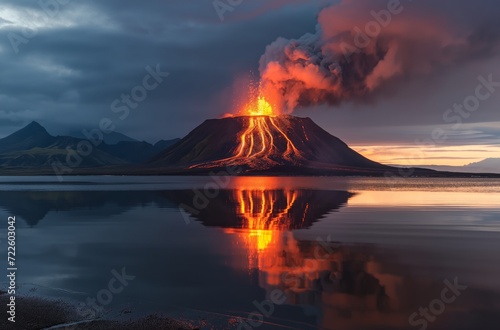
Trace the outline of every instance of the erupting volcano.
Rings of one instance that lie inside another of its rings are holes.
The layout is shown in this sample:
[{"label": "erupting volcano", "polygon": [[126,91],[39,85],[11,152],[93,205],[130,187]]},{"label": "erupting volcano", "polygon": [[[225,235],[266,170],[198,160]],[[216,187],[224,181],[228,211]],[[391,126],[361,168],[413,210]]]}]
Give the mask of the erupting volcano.
[{"label": "erupting volcano", "polygon": [[[321,105],[328,106],[332,109],[345,102],[371,102],[386,94],[393,93],[403,82],[433,74],[453,65],[462,65],[482,54],[491,53],[493,43],[484,41],[484,27],[456,28],[452,22],[444,21],[437,15],[429,15],[426,10],[405,11],[405,15],[391,16],[391,10],[375,11],[376,3],[382,8],[388,4],[381,1],[368,0],[350,1],[345,0],[325,7],[319,12],[315,31],[307,33],[296,39],[278,38],[267,46],[259,61],[259,76],[256,82],[244,77],[235,80],[233,88],[235,99],[245,99],[245,106],[233,108],[233,115],[217,120],[207,120],[174,146],[155,157],[150,165],[156,168],[150,173],[165,173],[182,174],[187,172],[205,174],[230,166],[239,166],[243,173],[325,175],[376,175],[405,176],[409,173],[420,176],[454,176],[458,175],[416,168],[406,172],[368,160],[348,147],[345,143],[323,130],[308,118],[300,118],[290,115],[298,108]],[[240,94],[245,88],[245,83],[249,88],[248,93]]]},{"label": "erupting volcano", "polygon": [[263,96],[259,95],[246,105],[236,116],[217,119],[207,120],[176,144],[161,154],[152,161],[155,166],[174,168],[180,171],[197,172],[201,173],[231,166],[240,166],[245,173],[253,172],[286,173],[320,173],[310,171],[319,171],[351,174],[355,172],[366,174],[384,171],[387,167],[369,160],[352,150],[343,142],[322,129],[310,119],[280,114]]},{"label": "erupting volcano", "polygon": [[[279,117],[275,107],[259,92],[258,96],[254,97],[244,108],[242,112],[244,116],[248,117],[246,127],[239,136],[239,145],[234,155],[222,160],[234,164],[247,163],[251,164],[253,162],[266,167],[273,164],[280,158],[292,162],[299,160],[305,160],[292,139],[288,134],[290,124],[283,121],[283,117]],[[307,134],[304,132],[306,140],[308,139]],[[280,157],[276,157],[276,153],[279,153]]]}]

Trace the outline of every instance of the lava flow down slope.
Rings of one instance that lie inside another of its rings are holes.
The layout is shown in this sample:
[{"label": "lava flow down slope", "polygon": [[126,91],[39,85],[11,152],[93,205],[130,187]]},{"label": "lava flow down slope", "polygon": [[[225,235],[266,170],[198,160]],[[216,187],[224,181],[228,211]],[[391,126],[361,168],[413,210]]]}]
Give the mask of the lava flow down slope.
[{"label": "lava flow down slope", "polygon": [[257,114],[217,119],[207,120],[192,131],[184,138],[176,144],[159,155],[153,160],[151,165],[166,168],[174,168],[181,171],[198,172],[205,172],[230,166],[239,166],[243,172],[294,173],[298,174],[315,171],[365,172],[379,172],[389,168],[364,157],[348,147],[344,142],[330,134],[317,125],[309,118],[301,118],[289,115],[263,115]]}]

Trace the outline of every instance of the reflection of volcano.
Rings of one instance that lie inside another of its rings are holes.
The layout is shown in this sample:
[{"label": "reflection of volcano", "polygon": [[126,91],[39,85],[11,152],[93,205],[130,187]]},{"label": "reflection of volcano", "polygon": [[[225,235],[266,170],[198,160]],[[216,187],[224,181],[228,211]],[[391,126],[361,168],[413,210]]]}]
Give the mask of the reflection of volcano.
[{"label": "reflection of volcano", "polygon": [[[286,231],[298,229],[306,229],[329,212],[336,210],[343,206],[353,194],[345,191],[332,191],[289,189],[278,189],[272,190],[260,189],[222,190],[217,197],[209,201],[205,208],[191,215],[200,221],[206,226],[214,226],[223,227],[226,234],[236,235],[236,244],[245,246],[248,262],[246,266],[250,269],[262,269],[264,264],[271,263],[286,250]],[[193,205],[199,197],[194,191],[186,191],[182,195],[177,191],[171,198],[182,197],[179,201],[182,205]]]},{"label": "reflection of volcano", "polygon": [[[343,246],[328,241],[327,234],[315,241],[298,240],[292,230],[307,229],[316,221],[328,213],[342,207],[353,194],[348,192],[292,189],[240,189],[220,192],[219,196],[210,200],[204,209],[198,210],[192,216],[207,226],[218,226],[233,239],[235,253],[245,253],[234,256],[233,268],[257,273],[260,287],[266,290],[267,296],[277,289],[284,293],[287,298],[285,304],[313,307],[322,328],[331,329],[343,328],[355,324],[352,329],[371,324],[387,325],[394,321],[401,325],[401,314],[393,314],[400,308],[401,298],[402,277],[387,272],[383,265],[372,258],[375,249]],[[193,206],[193,200],[198,196],[192,191],[183,193],[180,203]],[[383,320],[385,315],[393,320]]]},{"label": "reflection of volcano", "polygon": [[[272,190],[258,189],[244,190],[221,190],[216,198],[210,199],[206,207],[190,215],[200,221],[206,226],[214,226],[227,228],[244,229],[252,228],[289,230],[307,228],[328,213],[338,209],[346,204],[348,200],[354,194],[344,191],[304,190],[298,189],[276,189]],[[168,191],[168,199],[176,200],[179,204],[189,206],[193,204],[199,196],[194,191]]]},{"label": "reflection of volcano", "polygon": [[[205,208],[192,215],[206,226],[215,226],[224,227],[224,233],[233,234],[237,239],[236,244],[243,244],[247,252],[248,263],[246,267],[250,269],[256,268],[261,269],[262,265],[279,256],[284,247],[284,233],[290,230],[307,228],[326,214],[343,206],[353,194],[343,191],[300,190],[288,189],[271,190],[261,189],[221,191],[218,197],[211,200]],[[192,205],[198,196],[193,191],[182,194],[183,198],[179,202],[183,205]],[[177,191],[173,197],[177,197],[181,195]]]}]

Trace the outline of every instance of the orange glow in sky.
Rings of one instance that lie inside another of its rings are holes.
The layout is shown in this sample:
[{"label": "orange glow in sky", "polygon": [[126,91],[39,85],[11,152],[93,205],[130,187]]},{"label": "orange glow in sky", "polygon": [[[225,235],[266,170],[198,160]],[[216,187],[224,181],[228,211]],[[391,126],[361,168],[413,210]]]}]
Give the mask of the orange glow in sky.
[{"label": "orange glow in sky", "polygon": [[414,166],[424,165],[457,166],[461,166],[480,161],[486,158],[498,158],[500,154],[500,147],[491,145],[455,146],[433,146],[429,147],[416,145],[350,145],[350,147],[364,156],[372,160],[385,164],[391,165]]}]

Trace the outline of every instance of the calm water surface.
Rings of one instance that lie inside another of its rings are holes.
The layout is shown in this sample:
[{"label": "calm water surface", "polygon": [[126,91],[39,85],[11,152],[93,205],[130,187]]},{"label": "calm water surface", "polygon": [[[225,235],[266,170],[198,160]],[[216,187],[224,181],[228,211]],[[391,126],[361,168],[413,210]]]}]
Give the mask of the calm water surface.
[{"label": "calm water surface", "polygon": [[[236,178],[215,180],[207,177],[111,177],[68,177],[60,184],[52,177],[0,177],[0,219],[17,216],[18,281],[22,294],[66,300],[76,305],[97,297],[113,276],[110,271],[126,269],[126,273],[135,276],[100,312],[106,318],[131,318],[156,312],[184,320],[205,329],[422,329],[500,329],[500,180],[411,179],[391,181],[368,178]],[[3,220],[1,242],[5,252],[6,227]],[[80,311],[88,316],[91,310],[80,304]]]}]

